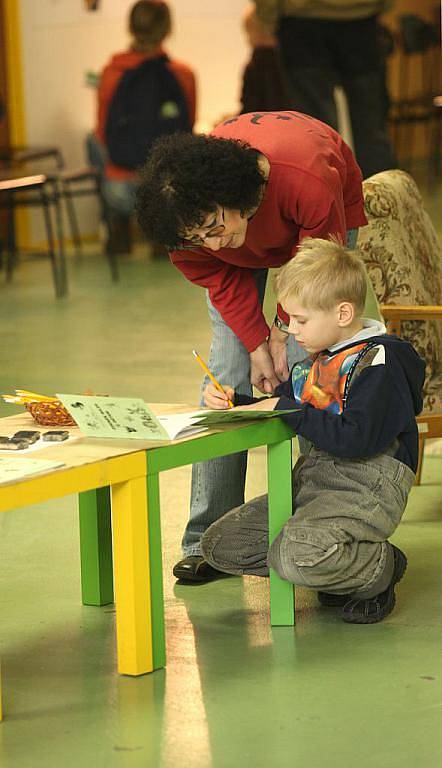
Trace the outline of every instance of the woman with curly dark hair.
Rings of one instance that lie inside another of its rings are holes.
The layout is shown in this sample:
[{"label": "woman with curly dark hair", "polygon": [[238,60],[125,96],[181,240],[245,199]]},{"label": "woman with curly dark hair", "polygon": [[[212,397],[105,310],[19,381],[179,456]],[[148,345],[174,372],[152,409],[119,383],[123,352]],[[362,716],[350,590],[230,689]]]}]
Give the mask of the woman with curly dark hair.
[{"label": "woman with curly dark hair", "polygon": [[[158,140],[142,173],[137,205],[139,222],[148,238],[168,246],[172,261],[190,281],[206,288],[213,335],[209,365],[219,382],[228,384],[242,394],[251,394],[252,384],[265,393],[271,393],[278,383],[289,378],[288,364],[304,358],[306,354],[287,333],[287,318],[280,307],[270,330],[263,315],[262,308],[268,268],[281,266],[293,256],[301,239],[306,236],[326,238],[332,234],[354,247],[359,226],[366,224],[363,205],[361,173],[350,149],[332,128],[310,117],[292,111],[245,114],[229,119],[216,128],[210,136],[177,134]],[[177,578],[190,581],[205,581],[217,575],[201,557],[200,539],[207,527],[227,511],[243,503],[247,454],[238,454],[193,466],[191,516],[183,538],[184,558],[173,569]],[[374,294],[370,291],[372,306],[368,311],[369,316],[378,316]]]}]

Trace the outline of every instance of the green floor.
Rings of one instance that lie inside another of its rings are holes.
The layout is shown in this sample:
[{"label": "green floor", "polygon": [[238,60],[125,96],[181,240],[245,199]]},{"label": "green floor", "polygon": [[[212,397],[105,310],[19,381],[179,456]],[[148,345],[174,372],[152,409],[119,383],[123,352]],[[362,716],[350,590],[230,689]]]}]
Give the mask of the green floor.
[{"label": "green floor", "polygon": [[[369,627],[345,625],[332,609],[320,609],[313,592],[297,590],[297,627],[270,630],[266,580],[232,578],[197,587],[174,586],[170,568],[180,553],[179,542],[187,514],[190,472],[187,468],[162,475],[164,562],[168,657],[167,669],[138,679],[122,678],[115,674],[114,608],[83,607],[80,602],[78,525],[75,497],[0,515],[1,639],[5,719],[0,726],[0,768],[102,768],[233,768],[244,764],[256,768],[368,768],[435,768],[442,765],[442,587],[442,454],[425,457],[422,487],[413,489],[405,518],[394,539],[409,555],[409,570],[398,590],[398,608],[384,623]],[[137,257],[124,261],[120,285],[112,285],[104,259],[90,255],[80,263],[70,262],[70,298],[55,302],[46,260],[23,263],[12,286],[5,286],[0,272],[1,392],[20,387],[44,392],[93,390],[99,393],[142,396],[151,401],[196,403],[200,375],[191,353],[193,346],[206,356],[209,340],[203,292],[187,283],[170,265]],[[265,452],[259,449],[251,455],[248,495],[265,489]],[[0,415],[14,412],[3,404]]]}]

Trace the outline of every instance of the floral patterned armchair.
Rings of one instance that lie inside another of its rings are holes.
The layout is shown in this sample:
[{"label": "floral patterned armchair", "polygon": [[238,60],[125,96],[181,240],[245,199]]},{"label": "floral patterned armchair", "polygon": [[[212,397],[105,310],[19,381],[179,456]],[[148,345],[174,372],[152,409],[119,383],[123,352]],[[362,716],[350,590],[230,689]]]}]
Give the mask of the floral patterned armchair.
[{"label": "floral patterned armchair", "polygon": [[[426,361],[426,378],[424,388],[424,407],[422,415],[418,418],[420,434],[420,457],[422,458],[425,437],[442,437],[442,249],[431,221],[423,206],[422,198],[412,177],[399,169],[379,173],[367,179],[363,185],[366,215],[370,224],[360,230],[358,243],[384,317],[390,332],[397,333],[411,342],[417,351]],[[417,478],[419,483],[421,466],[421,460]]]}]

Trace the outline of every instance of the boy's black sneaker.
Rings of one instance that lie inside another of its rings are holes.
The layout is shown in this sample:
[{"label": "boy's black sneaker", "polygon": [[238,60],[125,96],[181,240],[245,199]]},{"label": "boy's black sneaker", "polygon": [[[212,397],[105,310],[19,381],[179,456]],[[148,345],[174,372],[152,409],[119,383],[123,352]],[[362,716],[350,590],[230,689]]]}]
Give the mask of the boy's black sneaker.
[{"label": "boy's black sneaker", "polygon": [[393,544],[394,568],[392,578],[389,586],[385,591],[371,598],[366,600],[354,598],[348,601],[344,607],[342,613],[342,617],[345,622],[350,623],[369,624],[378,622],[384,619],[394,608],[396,599],[394,590],[395,586],[402,578],[407,567],[407,559],[404,553]]}]

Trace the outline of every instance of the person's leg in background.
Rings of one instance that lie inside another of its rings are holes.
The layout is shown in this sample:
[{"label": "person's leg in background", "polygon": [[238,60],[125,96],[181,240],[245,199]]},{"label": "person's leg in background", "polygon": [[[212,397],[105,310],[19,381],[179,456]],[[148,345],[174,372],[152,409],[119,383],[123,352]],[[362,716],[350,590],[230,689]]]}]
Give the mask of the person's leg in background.
[{"label": "person's leg in background", "polygon": [[[216,575],[201,556],[201,537],[207,528],[228,511],[244,503],[244,490],[247,461],[247,452],[194,464],[192,470],[192,481],[190,517],[183,536],[182,545],[184,557],[174,568],[174,576],[186,580],[203,581]],[[252,395],[250,379],[250,358],[247,350],[223,320],[208,298],[208,307],[213,329],[213,336],[208,364],[211,371],[221,384],[230,385],[241,394]],[[267,270],[257,270],[255,274],[260,301],[263,302],[267,277]],[[292,339],[290,343],[289,357],[291,361],[301,358],[306,354]],[[204,379],[202,389],[207,385],[208,380]]]},{"label": "person's leg in background", "polygon": [[385,108],[385,85],[382,81],[383,64],[385,57],[381,48],[376,16],[366,19],[347,21],[283,17],[279,22],[278,37],[282,61],[294,109],[321,120],[337,130],[338,122],[334,91],[335,85],[342,85],[347,98],[356,157],[365,178],[378,172],[398,165],[387,131]]},{"label": "person's leg in background", "polygon": [[100,224],[108,230],[108,213],[107,206],[103,194],[103,183],[105,175],[105,168],[107,160],[107,152],[106,148],[97,137],[94,132],[90,132],[86,135],[85,144],[85,153],[87,158],[88,164],[98,172],[99,176],[99,181],[98,183],[100,199]]},{"label": "person's leg in background", "polygon": [[[337,129],[338,125],[334,88],[337,83],[345,84],[352,124],[354,141],[357,145],[356,157],[359,163],[358,151],[363,158],[366,168],[395,167],[396,161],[386,132],[384,95],[380,87],[381,77],[379,62],[380,48],[376,17],[356,22],[328,21],[290,17],[284,17],[279,21],[278,38],[283,65],[293,101],[293,108],[319,119]],[[367,274],[367,294],[364,316],[374,319],[382,320],[372,284]],[[349,248],[356,248],[358,229],[347,232]],[[371,87],[369,81],[372,77],[376,77]],[[301,451],[305,452],[306,445],[301,445]],[[367,93],[367,87],[371,88],[372,94]],[[362,82],[363,77],[367,77],[367,82]]]},{"label": "person's leg in background", "polygon": [[102,179],[104,174],[105,165],[107,161],[107,154],[105,146],[101,143],[93,132],[86,134],[85,145],[86,156],[89,164],[90,165],[98,170]]},{"label": "person's leg in background", "polygon": [[379,64],[380,86],[382,109],[382,118],[383,122],[387,127],[391,104],[391,99],[388,81],[388,58],[394,53],[395,47],[395,38],[393,33],[388,27],[377,20],[377,28],[378,44],[380,52]]},{"label": "person's leg in background", "polygon": [[130,218],[134,212],[135,202],[135,196],[137,185],[134,181],[121,181],[107,178],[104,174],[102,186],[102,191],[107,217],[107,222],[109,233],[108,249],[112,248],[115,253],[122,254],[131,252],[132,244],[130,229]]},{"label": "person's leg in background", "polygon": [[[132,249],[131,218],[134,212],[137,183],[133,181],[121,181],[107,178],[105,174],[102,186],[102,192],[108,220],[109,238],[108,248],[113,247],[115,253],[130,253]],[[165,246],[150,241],[148,242],[150,258],[157,259],[168,259],[168,252]]]},{"label": "person's leg in background", "polygon": [[366,19],[341,22],[339,35],[335,42],[335,56],[341,83],[347,99],[353,137],[355,155],[365,178],[381,171],[397,167],[397,160],[388,133],[386,120],[385,99],[386,85],[382,81],[384,55],[381,47],[376,15]]},{"label": "person's leg in background", "polygon": [[335,67],[328,45],[328,28],[330,22],[321,20],[290,17],[284,17],[280,20],[277,33],[282,62],[291,99],[293,109],[321,120],[337,130],[338,126],[337,110],[334,95],[337,78]]}]

